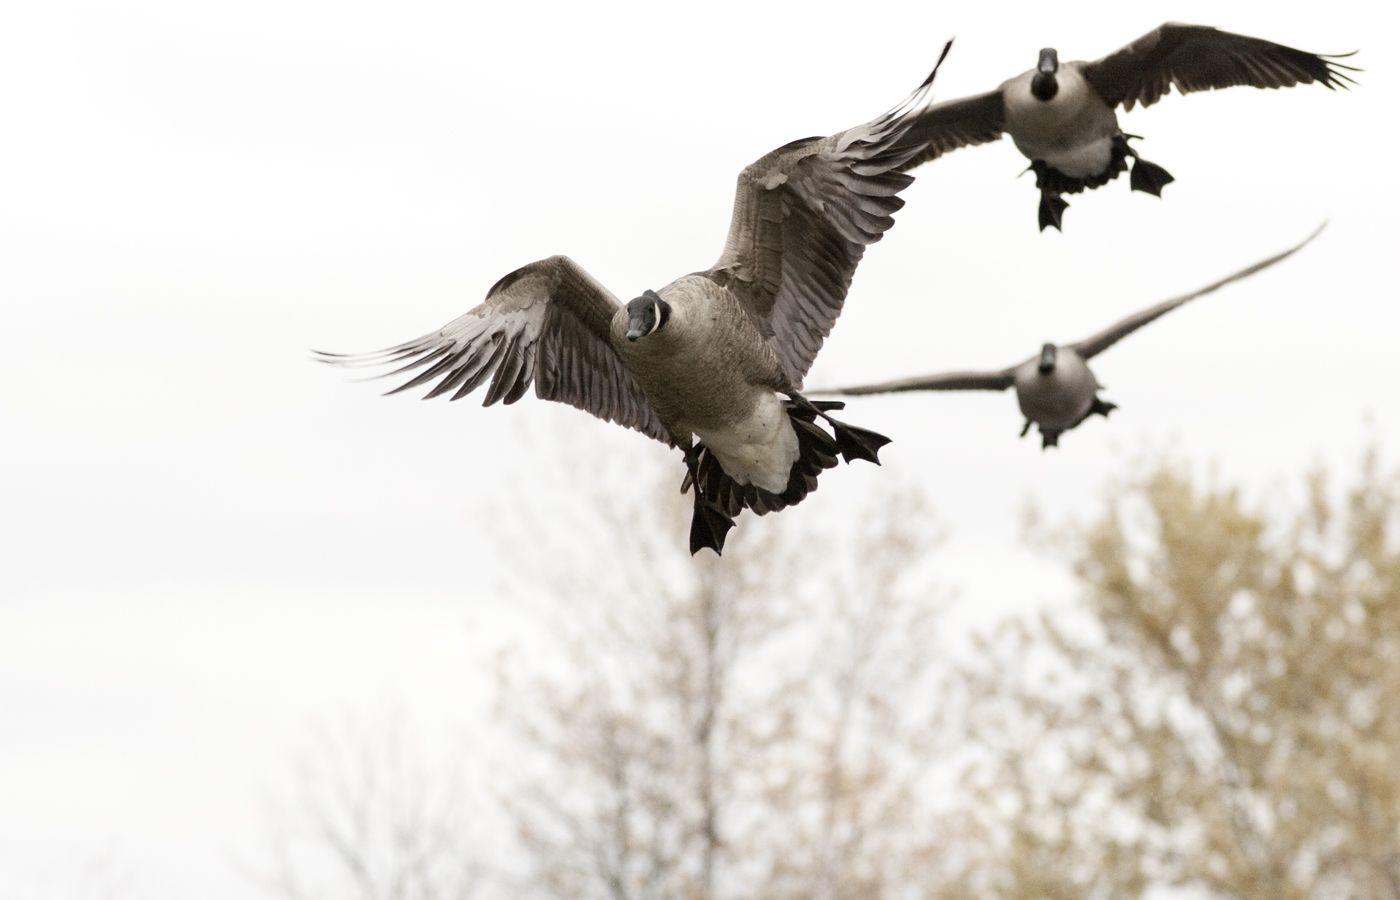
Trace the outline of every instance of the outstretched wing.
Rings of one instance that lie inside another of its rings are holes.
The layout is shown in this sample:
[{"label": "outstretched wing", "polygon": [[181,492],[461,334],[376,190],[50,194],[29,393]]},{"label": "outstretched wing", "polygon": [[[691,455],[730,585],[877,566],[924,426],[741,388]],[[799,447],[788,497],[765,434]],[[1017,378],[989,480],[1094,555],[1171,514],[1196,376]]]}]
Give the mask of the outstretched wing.
[{"label": "outstretched wing", "polygon": [[862,385],[814,391],[813,394],[856,395],[930,390],[937,391],[955,391],[976,390],[999,391],[1009,388],[1014,384],[1014,367],[998,371],[964,371],[943,373]]},{"label": "outstretched wing", "polygon": [[935,104],[912,116],[907,133],[900,141],[919,144],[921,151],[900,169],[908,170],[959,148],[987,143],[1000,139],[1004,132],[1004,104],[1002,92],[998,90]]},{"label": "outstretched wing", "polygon": [[461,399],[490,379],[483,405],[516,402],[534,382],[537,397],[565,403],[668,444],[675,443],[608,339],[612,316],[620,305],[614,296],[567,256],[553,256],[514,271],[493,285],[483,303],[434,332],[379,352],[360,355],[316,353],[323,362],[345,366],[395,366],[382,377],[422,370],[388,393],[396,393],[434,382],[425,399],[452,392],[451,400]]},{"label": "outstretched wing", "polygon": [[1087,360],[1099,354],[1130,334],[1169,312],[1190,301],[1213,292],[1231,283],[1245,278],[1274,265],[1292,255],[1316,238],[1326,226],[1325,221],[1304,240],[1293,247],[1255,263],[1193,292],[1172,298],[1142,310],[1085,339],[1069,346],[1082,357]]},{"label": "outstretched wing", "polygon": [[1123,105],[1126,110],[1155,103],[1174,87],[1182,93],[1238,86],[1277,88],[1318,82],[1332,90],[1354,82],[1346,73],[1357,69],[1337,63],[1338,56],[1309,53],[1261,39],[1231,33],[1206,26],[1166,23],[1121,49],[1097,61],[1083,64],[1082,72],[1094,89],[1111,105]]},{"label": "outstretched wing", "polygon": [[871,122],[829,137],[803,139],[774,150],[743,170],[739,177],[730,229],[722,256],[706,275],[731,289],[747,307],[772,346],[792,387],[798,387],[839,315],[853,275],[867,245],[874,243],[893,225],[892,214],[904,205],[897,195],[914,180],[903,171],[913,165],[925,148],[910,130],[922,112],[938,69],[951,46],[949,41],[932,72],[905,102]]}]

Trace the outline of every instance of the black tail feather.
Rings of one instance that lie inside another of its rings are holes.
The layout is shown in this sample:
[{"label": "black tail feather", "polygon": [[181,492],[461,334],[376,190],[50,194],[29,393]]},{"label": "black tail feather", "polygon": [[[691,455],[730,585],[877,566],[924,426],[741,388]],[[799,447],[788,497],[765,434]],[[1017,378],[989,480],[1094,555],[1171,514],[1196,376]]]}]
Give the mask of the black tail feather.
[{"label": "black tail feather", "polygon": [[[690,544],[692,555],[705,546],[720,553],[734,519],[746,508],[761,516],[798,504],[817,488],[820,473],[837,465],[840,457],[849,462],[860,459],[878,463],[878,451],[891,440],[874,432],[834,421],[825,415],[828,411],[844,409],[842,401],[807,401],[788,400],[785,405],[798,442],[799,455],[791,470],[787,487],[780,493],[769,492],[752,484],[742,485],[729,476],[703,443],[697,442],[687,456],[688,472],[681,486],[682,493],[696,487],[696,501],[692,520]],[[835,437],[815,422],[820,415],[832,425]]]},{"label": "black tail feather", "polygon": [[1075,194],[1100,187],[1115,179],[1127,169],[1127,160],[1137,154],[1128,144],[1128,140],[1137,136],[1119,133],[1112,138],[1109,164],[1101,174],[1085,177],[1068,176],[1041,160],[1033,160],[1029,168],[1036,175],[1036,187],[1043,192],[1058,194]]}]

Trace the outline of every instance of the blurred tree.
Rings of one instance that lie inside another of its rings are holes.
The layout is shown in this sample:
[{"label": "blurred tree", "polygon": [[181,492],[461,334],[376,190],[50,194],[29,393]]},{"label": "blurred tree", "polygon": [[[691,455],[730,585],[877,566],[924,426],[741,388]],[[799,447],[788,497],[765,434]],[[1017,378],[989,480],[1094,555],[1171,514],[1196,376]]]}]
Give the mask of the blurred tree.
[{"label": "blurred tree", "polygon": [[[926,563],[938,537],[917,492],[891,491],[823,526],[819,497],[794,513],[747,521],[720,561],[705,553],[692,560],[684,546],[688,514],[669,471],[659,490],[577,505],[603,518],[590,529],[553,521],[553,529],[580,537],[571,556],[554,544],[523,561],[553,623],[549,668],[539,666],[543,647],[502,660],[502,716],[520,735],[498,792],[531,862],[516,888],[519,895],[580,898],[863,897],[924,894],[939,868],[930,865],[925,810],[917,801],[938,735],[936,621],[944,600],[929,588]],[[513,547],[539,548],[539,540],[506,542]]]},{"label": "blurred tree", "polygon": [[273,895],[293,900],[463,900],[478,896],[483,861],[474,837],[473,815],[480,808],[471,802],[460,773],[451,763],[433,764],[398,717],[386,717],[371,727],[354,725],[318,731],[316,741],[295,764],[294,783],[275,811],[271,840],[272,863],[268,871],[252,873]]},{"label": "blurred tree", "polygon": [[[472,802],[400,761],[401,743],[330,742],[301,780],[299,838],[284,840],[276,888],[285,897],[445,900],[469,895],[580,898],[1118,898],[1178,887],[1193,896],[1400,898],[1400,481],[1368,455],[1355,484],[1339,491],[1315,473],[1301,502],[1279,514],[1170,463],[1111,491],[1102,516],[1053,536],[1080,583],[1075,601],[1012,618],[977,638],[947,627],[945,595],[930,587],[937,533],[917,490],[890,489],[860,510],[824,516],[822,494],[795,513],[746,522],[722,560],[685,553],[686,509],[670,477],[653,495],[636,486],[641,457],[588,453],[593,470],[561,474],[576,499],[548,510],[521,504],[500,526],[514,593],[534,612],[520,647],[499,659],[499,756],[490,772],[498,806]],[[494,851],[467,837],[505,815],[517,842]]]},{"label": "blurred tree", "polygon": [[1230,897],[1400,897],[1400,478],[1382,471],[1373,452],[1366,457],[1358,480],[1337,499],[1320,472],[1309,479],[1302,509],[1276,517],[1245,501],[1238,490],[1197,483],[1181,465],[1165,465],[1113,494],[1104,515],[1064,539],[1083,592],[1083,606],[1009,623],[979,647],[983,663],[969,668],[966,736],[987,753],[968,768],[972,797],[958,830],[970,852],[956,893],[1013,897],[1135,897],[1152,885],[1182,886]]}]

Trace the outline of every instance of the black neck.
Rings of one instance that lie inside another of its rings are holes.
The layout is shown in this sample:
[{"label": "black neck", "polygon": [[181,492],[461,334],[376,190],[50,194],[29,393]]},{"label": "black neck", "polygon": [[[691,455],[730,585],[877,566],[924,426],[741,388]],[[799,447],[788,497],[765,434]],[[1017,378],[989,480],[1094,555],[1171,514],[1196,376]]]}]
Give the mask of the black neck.
[{"label": "black neck", "polygon": [[1057,52],[1052,48],[1046,48],[1041,50],[1035,74],[1032,79],[1031,88],[1032,93],[1035,97],[1043,102],[1048,102],[1058,93],[1058,86],[1056,75],[1058,68],[1058,61]]}]

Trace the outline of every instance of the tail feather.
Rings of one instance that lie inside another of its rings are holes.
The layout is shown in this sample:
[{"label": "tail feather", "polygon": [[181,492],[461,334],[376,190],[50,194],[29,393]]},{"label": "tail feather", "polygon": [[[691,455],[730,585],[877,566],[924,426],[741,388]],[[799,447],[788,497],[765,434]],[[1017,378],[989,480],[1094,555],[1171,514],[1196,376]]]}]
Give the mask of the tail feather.
[{"label": "tail feather", "polygon": [[[798,441],[798,458],[793,464],[786,489],[776,494],[751,484],[741,485],[730,476],[703,444],[696,444],[698,489],[700,494],[731,517],[737,517],[745,508],[760,516],[796,505],[817,488],[820,473],[836,466],[845,449],[840,440],[816,422],[816,411],[787,400],[785,406]],[[849,441],[851,431],[857,433],[865,444],[876,449],[889,441],[882,436],[860,429],[844,426]],[[840,401],[812,401],[820,412],[843,409],[845,404]],[[683,493],[693,486],[688,472],[681,488]]]},{"label": "tail feather", "polygon": [[1115,179],[1128,168],[1127,162],[1130,157],[1135,155],[1128,143],[1129,136],[1120,133],[1112,139],[1110,160],[1107,168],[1100,174],[1081,178],[1067,175],[1048,165],[1042,160],[1033,160],[1029,169],[1036,175],[1036,187],[1042,191],[1058,194],[1074,194],[1100,187]]}]

